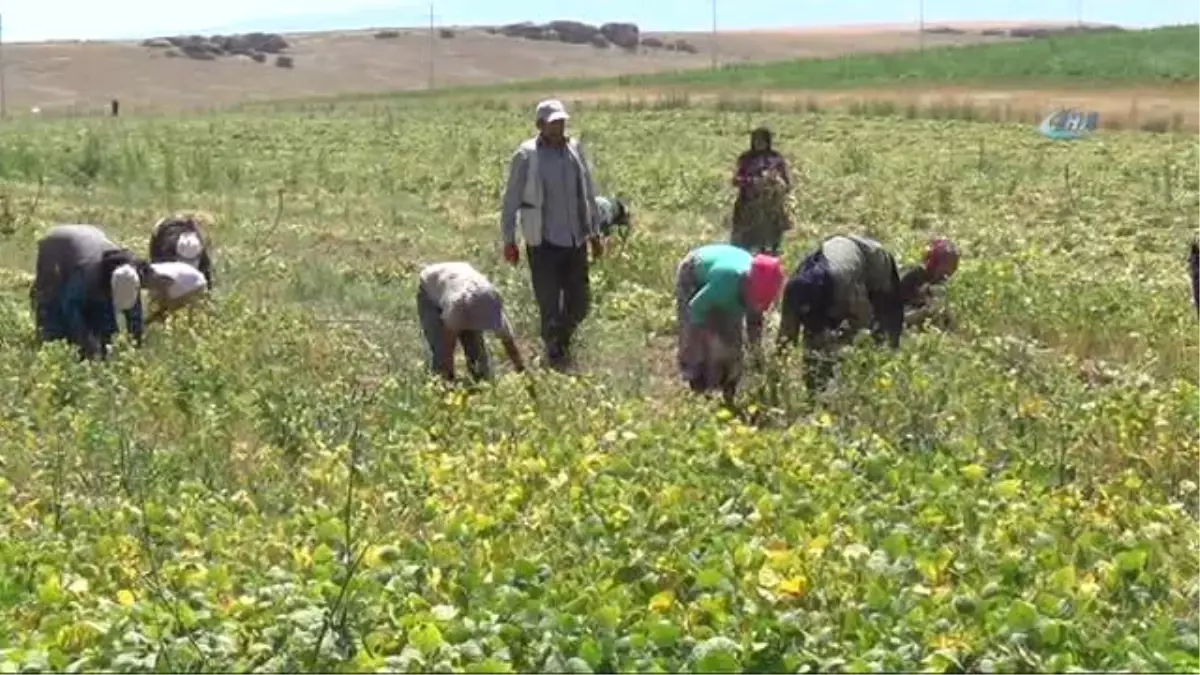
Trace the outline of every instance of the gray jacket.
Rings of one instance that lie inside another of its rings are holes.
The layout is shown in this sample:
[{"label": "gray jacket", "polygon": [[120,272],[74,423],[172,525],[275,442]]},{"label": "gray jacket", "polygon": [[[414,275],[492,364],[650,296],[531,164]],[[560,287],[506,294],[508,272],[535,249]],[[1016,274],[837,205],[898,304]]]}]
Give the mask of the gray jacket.
[{"label": "gray jacket", "polygon": [[545,243],[569,247],[581,246],[588,238],[599,236],[598,217],[595,202],[595,190],[589,165],[577,141],[571,138],[564,148],[549,147],[539,136],[523,142],[512,155],[501,215],[502,236],[504,244],[515,244],[518,222],[524,242],[531,247]]}]

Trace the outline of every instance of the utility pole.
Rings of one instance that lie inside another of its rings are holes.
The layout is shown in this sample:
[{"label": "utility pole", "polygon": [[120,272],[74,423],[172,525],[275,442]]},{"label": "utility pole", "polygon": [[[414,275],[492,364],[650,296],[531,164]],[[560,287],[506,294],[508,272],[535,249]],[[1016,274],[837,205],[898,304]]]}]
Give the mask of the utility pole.
[{"label": "utility pole", "polygon": [[712,63],[712,69],[715,71],[718,67],[718,48],[717,25],[717,0],[712,0],[711,11],[711,41]]},{"label": "utility pole", "polygon": [[925,44],[925,7],[924,0],[919,0],[919,19],[918,32],[919,50],[923,52]]},{"label": "utility pole", "polygon": [[429,7],[429,59],[428,88],[433,90],[435,82],[435,58],[436,42],[435,25],[434,2],[431,0]]},{"label": "utility pole", "polygon": [[3,58],[2,20],[2,15],[0,15],[0,119],[6,119],[6,93],[5,66]]}]

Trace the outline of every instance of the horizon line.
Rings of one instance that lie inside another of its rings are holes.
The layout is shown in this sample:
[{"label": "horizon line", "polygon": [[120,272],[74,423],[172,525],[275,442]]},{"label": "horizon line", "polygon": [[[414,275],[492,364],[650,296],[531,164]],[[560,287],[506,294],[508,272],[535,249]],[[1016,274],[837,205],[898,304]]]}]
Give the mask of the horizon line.
[{"label": "horizon line", "polygon": [[[1192,23],[1149,25],[1132,25],[1107,22],[1062,20],[945,19],[933,21],[832,23],[828,24],[802,24],[791,26],[782,26],[718,29],[716,34],[789,33],[853,31],[864,32],[905,32],[919,30],[923,24],[926,28],[961,28],[965,30],[1010,27],[1068,27],[1072,26],[1113,27],[1129,30],[1146,30],[1197,25]],[[122,38],[53,38],[4,42],[4,46],[99,43],[127,43],[162,37],[196,35],[239,34],[235,32],[222,31],[216,28],[151,35],[141,35]],[[418,25],[365,25],[358,27],[269,30],[261,29],[241,32],[275,33],[281,35],[312,35],[326,33],[357,33],[384,29],[428,31],[429,24]],[[435,24],[435,27],[465,30],[524,23],[525,20],[495,24]],[[711,30],[687,30],[655,29],[642,31],[648,34],[661,33],[679,33],[712,34]],[[286,23],[288,18],[280,18],[278,23]],[[268,22],[272,19],[261,19],[254,21]],[[527,21],[536,24],[549,22]]]}]

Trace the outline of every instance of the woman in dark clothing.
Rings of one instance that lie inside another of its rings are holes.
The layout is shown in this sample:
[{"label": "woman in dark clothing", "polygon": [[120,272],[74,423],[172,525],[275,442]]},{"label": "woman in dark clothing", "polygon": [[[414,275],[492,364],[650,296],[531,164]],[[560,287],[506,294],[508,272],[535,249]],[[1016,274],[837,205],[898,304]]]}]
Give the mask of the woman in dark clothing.
[{"label": "woman in dark clothing", "polygon": [[185,262],[198,269],[204,276],[208,288],[211,292],[213,282],[209,240],[198,218],[184,215],[175,215],[161,219],[154,227],[149,245],[150,263],[171,262]]},{"label": "woman in dark clothing", "polygon": [[65,339],[78,346],[82,357],[106,356],[111,339],[118,331],[116,311],[123,312],[135,343],[140,346],[143,332],[142,305],[140,295],[142,280],[145,276],[146,265],[127,250],[110,241],[99,228],[89,225],[61,225],[51,229],[39,242],[34,283],[30,292],[40,339],[44,342]]},{"label": "woman in dark clothing", "polygon": [[[773,136],[769,129],[761,127],[751,132],[750,148],[738,157],[732,182],[739,190],[734,205],[730,243],[753,254],[765,253],[776,257],[780,256],[783,234],[792,227],[787,210],[787,195],[792,186],[788,164],[781,154],[772,148]],[[750,309],[745,315],[747,341],[756,356],[763,332],[763,315]]]},{"label": "woman in dark clothing", "polygon": [[784,232],[792,228],[786,208],[786,196],[792,185],[787,162],[772,146],[773,135],[767,128],[758,128],[751,133],[751,148],[738,157],[732,183],[739,189],[734,205],[731,244],[747,249],[753,254],[763,252],[778,256]]}]

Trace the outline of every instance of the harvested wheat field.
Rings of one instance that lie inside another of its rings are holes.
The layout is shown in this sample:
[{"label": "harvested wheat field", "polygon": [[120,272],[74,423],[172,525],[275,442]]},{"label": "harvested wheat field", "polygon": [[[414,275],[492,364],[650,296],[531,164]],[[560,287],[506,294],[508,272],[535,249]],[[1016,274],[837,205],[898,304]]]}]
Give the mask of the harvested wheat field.
[{"label": "harvested wheat field", "polygon": [[[289,46],[279,54],[266,54],[260,63],[249,54],[207,59],[190,58],[177,50],[148,47],[132,42],[62,42],[5,45],[7,107],[12,114],[28,113],[34,106],[44,112],[101,112],[113,98],[120,100],[125,111],[171,111],[216,107],[243,102],[422,89],[430,84],[429,56],[432,43],[424,29],[399,29],[381,39],[376,30],[285,35]],[[695,52],[640,47],[635,54],[626,50],[511,37],[474,29],[448,29],[432,42],[436,58],[432,78],[437,87],[490,84],[538,78],[604,77],[706,67],[712,63],[712,40],[709,34],[677,33],[642,34],[644,42],[685,40]],[[912,49],[923,43],[914,27],[881,26],[868,30],[848,27],[843,35],[836,29],[721,33],[718,39],[718,57],[722,63],[761,61]],[[959,33],[926,33],[923,42],[926,46],[1012,41],[1009,37],[988,35],[968,26]],[[276,67],[278,55],[291,58],[291,67]]]}]

